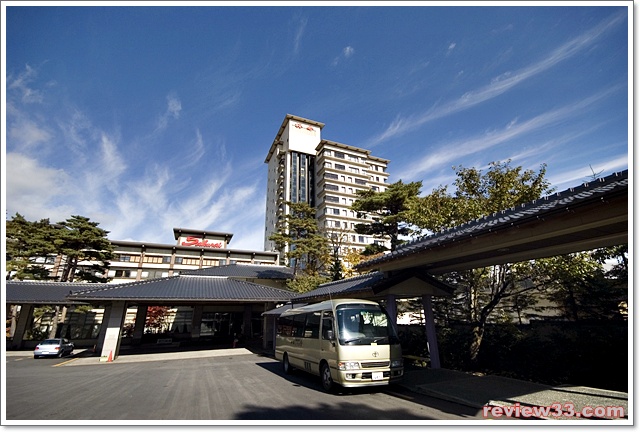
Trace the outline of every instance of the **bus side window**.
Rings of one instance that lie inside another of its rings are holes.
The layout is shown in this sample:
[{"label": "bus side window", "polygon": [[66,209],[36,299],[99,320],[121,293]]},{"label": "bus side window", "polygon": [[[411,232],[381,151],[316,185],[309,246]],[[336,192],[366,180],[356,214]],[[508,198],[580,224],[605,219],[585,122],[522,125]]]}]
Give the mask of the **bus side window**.
[{"label": "bus side window", "polygon": [[304,337],[309,338],[317,339],[319,335],[320,319],[320,312],[314,312],[316,313],[311,313],[307,315],[306,325],[305,328]]},{"label": "bus side window", "polygon": [[305,316],[306,315],[302,314],[294,317],[293,322],[293,332],[292,336],[295,337],[303,337],[304,335],[305,320]]}]

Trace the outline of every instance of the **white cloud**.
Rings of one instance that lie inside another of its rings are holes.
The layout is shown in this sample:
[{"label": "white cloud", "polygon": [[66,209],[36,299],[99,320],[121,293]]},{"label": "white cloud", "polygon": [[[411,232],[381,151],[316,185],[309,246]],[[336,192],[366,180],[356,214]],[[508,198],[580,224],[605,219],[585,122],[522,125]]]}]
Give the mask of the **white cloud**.
[{"label": "white cloud", "polygon": [[171,118],[176,119],[180,118],[180,113],[182,109],[181,101],[174,95],[171,94],[167,96],[167,107],[165,112],[158,118],[157,122],[156,131],[164,130],[168,125],[168,123]]},{"label": "white cloud", "polygon": [[558,47],[540,61],[514,72],[507,72],[493,79],[491,83],[474,91],[467,92],[459,98],[451,101],[439,107],[430,109],[425,112],[406,117],[397,117],[385,131],[371,139],[367,145],[369,147],[375,146],[390,138],[395,137],[416,129],[426,123],[464,110],[496,97],[504,93],[524,81],[554,66],[564,60],[591,46],[598,38],[608,30],[623,21],[626,17],[626,13],[615,15],[592,29]]},{"label": "white cloud", "polygon": [[12,141],[12,147],[15,149],[19,148],[23,151],[30,151],[35,149],[39,144],[46,143],[52,138],[51,132],[42,126],[30,119],[24,116],[20,116],[8,125],[8,136]]},{"label": "white cloud", "polygon": [[336,57],[332,62],[332,66],[334,67],[338,65],[343,59],[348,59],[352,57],[355,53],[355,49],[354,48],[350,46],[346,46],[342,51],[341,55]]},{"label": "white cloud", "polygon": [[[549,126],[562,121],[578,113],[582,113],[594,103],[604,98],[618,88],[614,87],[594,95],[576,103],[544,113],[523,122],[512,121],[501,130],[493,131],[474,137],[468,137],[459,141],[451,142],[441,145],[439,150],[435,151],[429,149],[427,155],[412,164],[402,171],[407,179],[415,179],[435,168],[451,161],[458,160],[468,155],[480,152]],[[453,147],[456,151],[452,152]]]},{"label": "white cloud", "polygon": [[299,16],[301,17],[296,17],[296,26],[294,38],[294,54],[298,54],[300,49],[301,44],[308,20],[306,17]]},{"label": "white cloud", "polygon": [[49,218],[53,221],[63,220],[69,217],[72,211],[69,205],[57,205],[59,198],[73,193],[76,187],[67,173],[63,170],[43,166],[37,160],[18,153],[7,153],[5,169],[7,216],[12,216],[19,213],[29,220],[37,220],[45,218]]},{"label": "white cloud", "polygon": [[343,49],[343,55],[345,59],[347,59],[353,56],[355,52],[355,50],[353,47],[349,46],[348,46]]},{"label": "white cloud", "polygon": [[27,64],[24,71],[15,78],[8,76],[7,89],[10,90],[15,90],[19,92],[21,101],[24,103],[42,103],[44,98],[41,92],[30,87],[29,84],[34,81],[37,76],[37,71]]}]

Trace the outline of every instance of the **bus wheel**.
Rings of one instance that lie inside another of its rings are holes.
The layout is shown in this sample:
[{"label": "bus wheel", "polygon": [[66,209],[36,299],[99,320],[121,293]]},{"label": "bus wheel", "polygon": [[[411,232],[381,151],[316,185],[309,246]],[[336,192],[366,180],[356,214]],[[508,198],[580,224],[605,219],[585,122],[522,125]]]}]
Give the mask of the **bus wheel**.
[{"label": "bus wheel", "polygon": [[324,362],[321,367],[321,375],[322,385],[325,391],[330,392],[334,389],[334,384],[333,380],[331,376],[331,372],[329,366],[326,362]]},{"label": "bus wheel", "polygon": [[283,364],[283,369],[285,374],[291,374],[293,369],[289,361],[288,356],[285,352],[282,362]]}]

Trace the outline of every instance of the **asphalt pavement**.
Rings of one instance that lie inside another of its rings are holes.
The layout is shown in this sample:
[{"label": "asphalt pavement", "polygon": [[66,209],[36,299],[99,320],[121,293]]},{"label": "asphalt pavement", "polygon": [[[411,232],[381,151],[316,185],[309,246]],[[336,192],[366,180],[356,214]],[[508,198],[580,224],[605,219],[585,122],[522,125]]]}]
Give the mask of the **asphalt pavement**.
[{"label": "asphalt pavement", "polygon": [[[399,385],[417,393],[453,402],[481,410],[497,408],[491,411],[493,416],[502,411],[505,416],[524,418],[555,420],[575,420],[579,419],[624,421],[626,425],[632,420],[628,408],[628,393],[580,386],[552,386],[492,375],[479,375],[446,369],[434,369],[409,366],[405,368],[404,378]],[[59,366],[76,366],[102,364],[106,367],[111,363],[162,361],[166,360],[239,355],[257,353],[270,357],[269,352],[240,347],[191,351],[187,350],[168,352],[130,352],[125,355],[121,355],[111,362],[106,362],[90,350],[78,351]],[[32,355],[31,351],[8,351],[6,356]],[[547,413],[544,409],[534,411],[532,407],[549,409]]]}]

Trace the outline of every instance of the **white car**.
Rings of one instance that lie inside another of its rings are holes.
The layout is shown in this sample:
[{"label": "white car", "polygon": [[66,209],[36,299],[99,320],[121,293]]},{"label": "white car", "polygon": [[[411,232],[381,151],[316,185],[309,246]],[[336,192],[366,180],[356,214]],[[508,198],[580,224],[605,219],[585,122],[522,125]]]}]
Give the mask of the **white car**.
[{"label": "white car", "polygon": [[62,357],[66,354],[71,354],[74,349],[74,344],[67,339],[63,338],[54,338],[50,339],[47,339],[43,341],[36,346],[34,350],[34,358],[36,359],[43,356],[51,356]]}]

